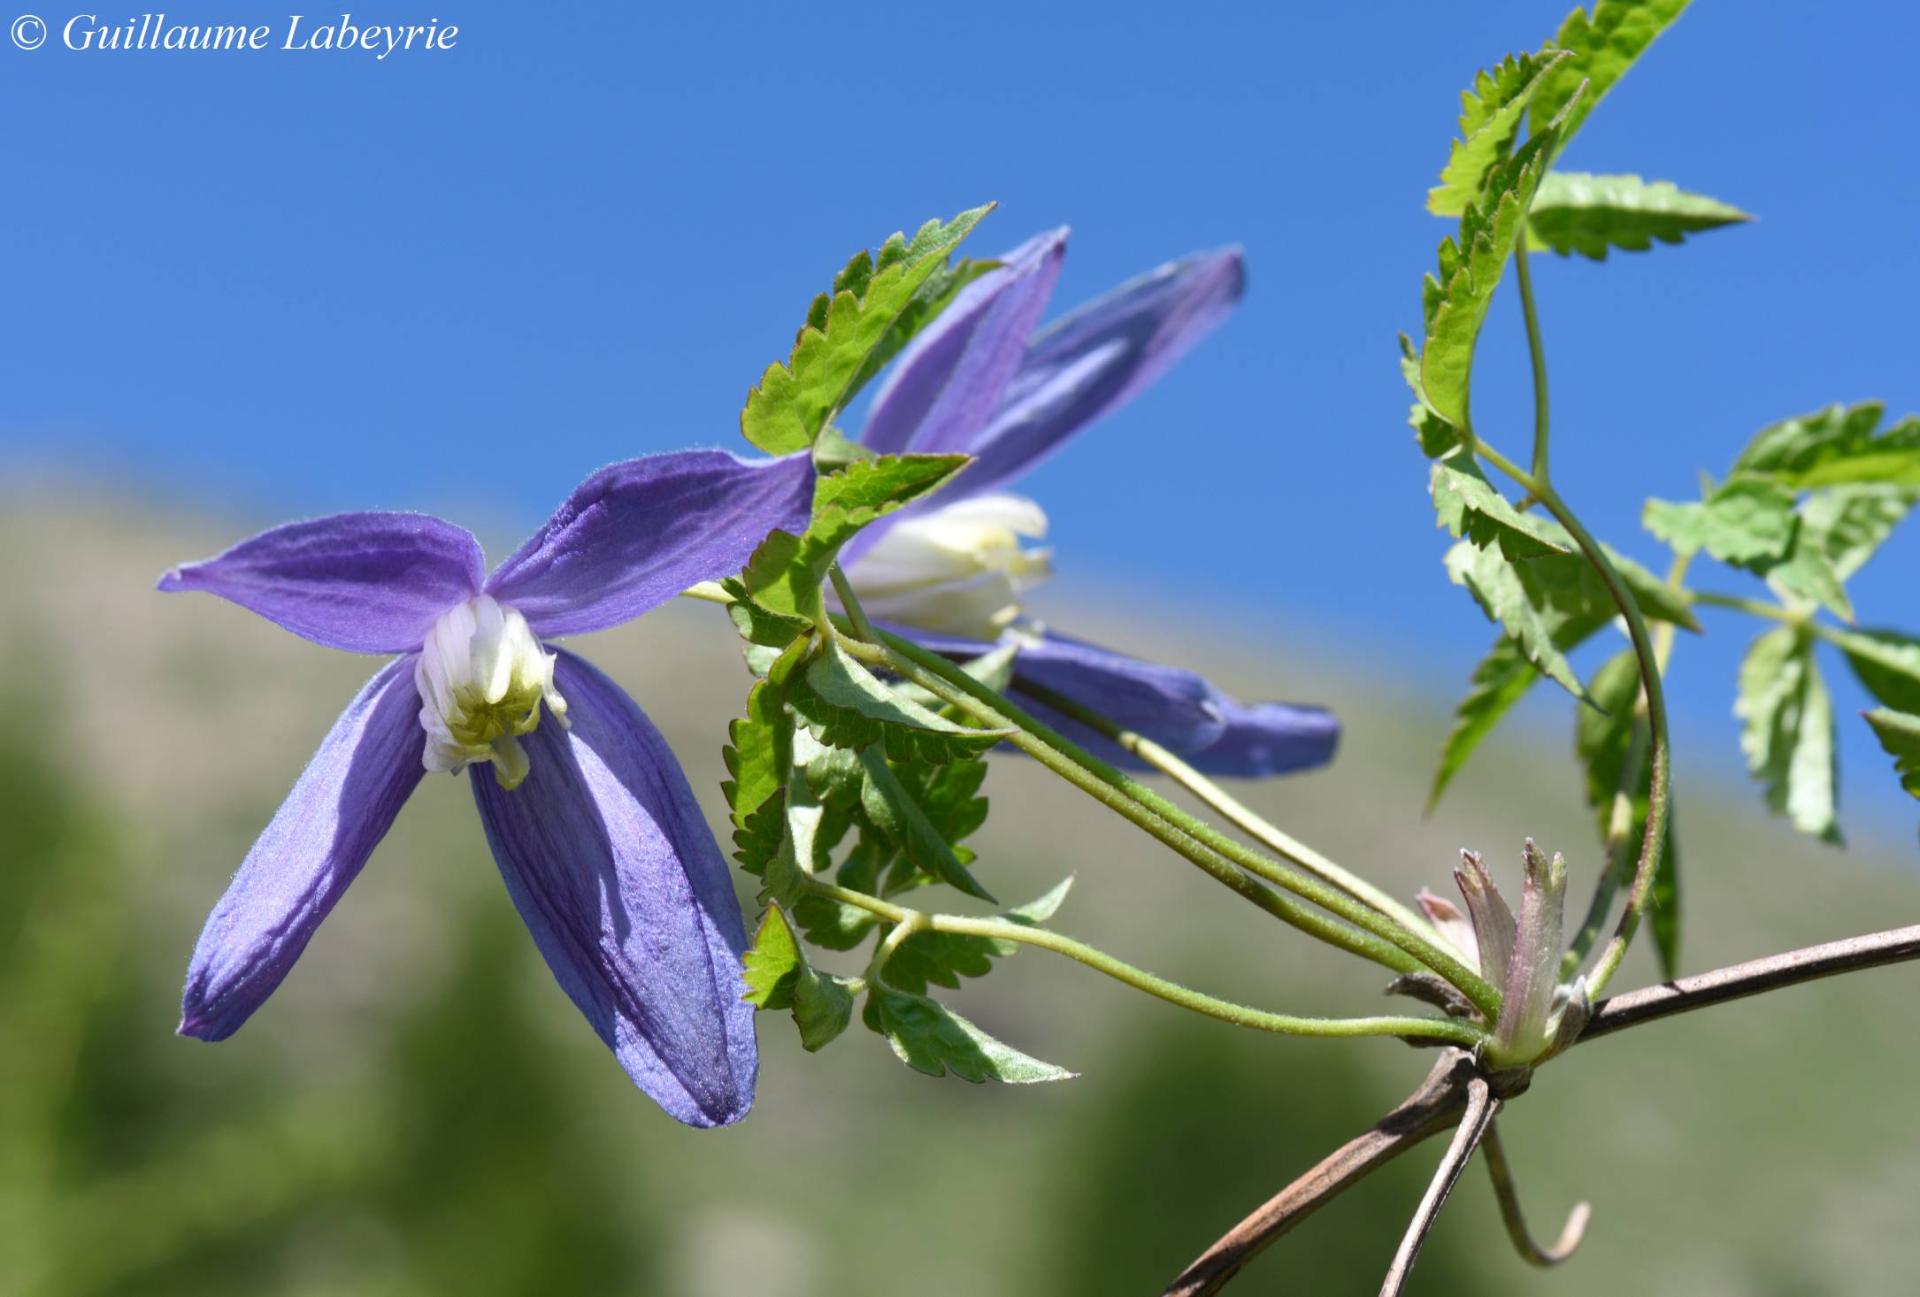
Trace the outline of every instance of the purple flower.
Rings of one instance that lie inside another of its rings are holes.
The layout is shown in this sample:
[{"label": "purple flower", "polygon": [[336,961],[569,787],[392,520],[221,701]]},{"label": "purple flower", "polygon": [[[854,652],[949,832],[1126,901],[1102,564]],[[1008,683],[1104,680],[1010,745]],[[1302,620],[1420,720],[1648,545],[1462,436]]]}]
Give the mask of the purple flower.
[{"label": "purple flower", "polygon": [[277,527],[161,578],[161,591],[204,590],[235,602],[314,642],[354,652],[401,655],[378,671],[345,710],[215,906],[190,960],[180,1032],[210,1041],[229,1037],[273,992],[370,855],[425,772],[470,770],[474,799],[508,892],[558,981],[637,1084],[677,1120],[700,1127],[735,1122],[750,1109],[757,1063],[752,1007],[741,1000],[740,959],[747,941],[726,866],[679,766],[657,730],[624,691],[572,652],[543,649],[540,638],[604,629],[632,620],[695,583],[736,573],[770,529],[803,529],[811,507],[812,471],[806,456],[752,463],[715,450],[632,459],[592,474],[529,541],[488,576],[478,542],[465,530],[428,515],[351,513]]},{"label": "purple flower", "polygon": [[[1010,638],[1017,643],[1013,686],[1040,685],[1161,744],[1209,774],[1261,776],[1316,766],[1332,759],[1339,722],[1325,709],[1274,703],[1243,704],[1190,671],[1148,663],[1054,633],[1022,616],[1021,595],[1049,573],[1049,552],[1022,544],[1045,535],[1046,519],[1038,505],[1003,489],[1077,432],[1141,392],[1225,318],[1244,290],[1242,259],[1237,248],[1197,254],[1159,267],[1035,332],[1065,256],[1065,229],[1038,236],[1005,255],[1002,266],[975,281],[904,351],[876,396],[861,441],[880,452],[968,453],[977,461],[933,499],[883,519],[856,536],[842,558],[869,614],[956,658],[975,656]],[[1040,702],[1022,699],[1034,712],[1117,764],[1140,768],[1139,760]]]}]

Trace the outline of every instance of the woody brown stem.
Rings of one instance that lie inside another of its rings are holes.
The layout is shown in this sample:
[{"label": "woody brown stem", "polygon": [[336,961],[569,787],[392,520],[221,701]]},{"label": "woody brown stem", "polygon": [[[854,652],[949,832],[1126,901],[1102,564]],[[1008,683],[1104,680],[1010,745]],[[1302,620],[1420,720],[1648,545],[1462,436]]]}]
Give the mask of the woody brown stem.
[{"label": "woody brown stem", "polygon": [[[1467,1107],[1469,1085],[1479,1079],[1468,1054],[1449,1049],[1415,1091],[1370,1129],[1339,1148],[1228,1231],[1164,1290],[1163,1297],[1205,1297],[1218,1292],[1254,1257],[1333,1197],[1418,1143],[1458,1124]],[[1680,1013],[1821,978],[1920,958],[1920,924],[1819,945],[1750,961],[1601,1000],[1580,1037],[1580,1043]]]}]

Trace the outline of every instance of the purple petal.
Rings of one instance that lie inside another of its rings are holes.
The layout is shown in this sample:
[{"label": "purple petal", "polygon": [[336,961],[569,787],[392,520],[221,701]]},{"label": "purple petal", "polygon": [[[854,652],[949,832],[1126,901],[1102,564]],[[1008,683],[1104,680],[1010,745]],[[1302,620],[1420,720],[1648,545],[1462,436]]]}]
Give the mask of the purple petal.
[{"label": "purple petal", "polygon": [[1241,251],[1231,248],[1192,256],[1161,267],[1062,318],[1034,340],[997,413],[970,448],[979,458],[955,484],[954,491],[972,495],[995,490],[1027,470],[1081,428],[1118,408],[1157,378],[1226,317],[1244,290]]},{"label": "purple petal", "polygon": [[814,470],[806,453],[775,460],[744,460],[721,450],[694,450],[639,457],[603,468],[586,479],[538,532],[487,579],[486,591],[520,611],[540,635],[566,635],[605,629],[632,620],[697,583],[737,574],[771,530],[803,531],[811,509]]},{"label": "purple petal", "polygon": [[1274,702],[1244,703],[1216,691],[1213,700],[1225,723],[1219,738],[1202,749],[1184,754],[1184,759],[1203,773],[1214,776],[1255,778],[1294,772],[1325,765],[1333,759],[1340,735],[1339,720],[1329,711],[1319,707]]},{"label": "purple petal", "polygon": [[1034,330],[1054,288],[1064,256],[1067,230],[1062,228],[1031,239],[1001,259],[1004,265],[968,285],[927,330],[917,336],[898,360],[874,400],[861,440],[878,452],[966,453],[999,405],[1009,383],[1020,367]]},{"label": "purple petal", "polygon": [[417,719],[419,702],[412,678],[415,658],[408,655],[386,666],[370,680],[342,714],[249,854],[209,918],[193,952],[183,997],[181,1033],[210,1041],[224,1039],[238,1029],[284,979],[318,927],[362,867],[423,775],[424,733]]},{"label": "purple petal", "polygon": [[[1024,683],[1039,685],[1177,752],[1203,748],[1219,738],[1225,725],[1214,703],[1215,691],[1200,675],[1182,669],[1154,664],[1049,632],[1039,637],[1024,637],[1014,661],[1014,690]],[[1091,730],[1032,697],[1023,695],[1016,700],[1049,724],[1105,757],[1138,769],[1139,762]],[[934,635],[909,628],[895,628],[936,652],[960,658],[979,656],[995,646],[959,638]]]},{"label": "purple petal", "polygon": [[224,597],[305,638],[330,647],[371,654],[417,651],[435,620],[448,609],[479,593],[485,565],[479,544],[467,530],[425,514],[370,512],[341,514],[277,527],[245,540],[215,558],[181,566],[163,575],[158,587],[163,592],[201,590]]},{"label": "purple petal", "polygon": [[513,900],[556,978],[636,1083],[672,1116],[692,1126],[737,1122],[751,1107],[757,1060],[752,1007],[742,1000],[741,960],[747,939],[723,858],[675,758],[658,732],[624,692],[582,659],[561,650],[555,684],[568,703],[571,732],[548,721],[523,739],[532,770],[516,791],[501,790],[491,769],[473,766],[471,783],[486,833]]}]

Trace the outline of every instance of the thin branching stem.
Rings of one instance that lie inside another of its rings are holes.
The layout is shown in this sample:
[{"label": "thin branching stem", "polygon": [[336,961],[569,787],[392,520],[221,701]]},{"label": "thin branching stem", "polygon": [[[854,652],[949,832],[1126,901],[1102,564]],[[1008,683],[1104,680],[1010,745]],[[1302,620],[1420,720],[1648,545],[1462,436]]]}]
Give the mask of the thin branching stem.
[{"label": "thin branching stem", "polygon": [[1412,1219],[1380,1289],[1380,1297],[1398,1297],[1404,1290],[1418,1256],[1445,1203],[1499,1109],[1500,1101],[1494,1097],[1486,1079],[1476,1075],[1467,1082],[1466,1104],[1453,1138]]},{"label": "thin branching stem", "polygon": [[[1117,773],[1058,737],[1029,727],[1023,714],[981,687],[998,704],[986,702],[958,684],[950,675],[974,683],[955,666],[937,655],[925,655],[940,666],[936,669],[890,648],[907,642],[887,636],[889,643],[876,660],[987,727],[1009,731],[1009,741],[1055,773],[1162,842],[1215,879],[1275,917],[1317,939],[1372,960],[1398,972],[1419,972],[1423,962],[1395,943],[1314,908],[1268,886],[1231,857],[1174,823],[1103,775]],[[851,653],[867,646],[846,646]]]},{"label": "thin branching stem", "polygon": [[1649,803],[1644,834],[1627,902],[1615,930],[1588,977],[1589,989],[1596,993],[1607,984],[1617,970],[1646,910],[1664,847],[1671,804],[1671,754],[1667,712],[1660,669],[1644,616],[1608,555],[1555,490],[1548,471],[1545,366],[1543,345],[1523,247],[1516,249],[1517,276],[1535,388],[1535,444],[1532,470],[1525,471],[1468,433],[1477,451],[1523,488],[1565,528],[1602,581],[1626,625],[1639,668],[1649,724]]},{"label": "thin branching stem", "polygon": [[1160,771],[1243,832],[1287,860],[1419,932],[1431,932],[1431,924],[1389,894],[1279,829],[1161,744],[1122,727],[1098,713],[1057,692],[1028,681],[1018,681],[1012,692],[1024,694],[1082,723]]},{"label": "thin branching stem", "polygon": [[[1562,965],[1562,978],[1571,978],[1588,955],[1604,924],[1619,887],[1631,877],[1633,843],[1629,839],[1638,793],[1644,785],[1650,732],[1647,722],[1647,700],[1643,689],[1636,699],[1628,749],[1623,759],[1606,833],[1603,869],[1598,877],[1584,921],[1569,944]],[[1676,626],[1664,622],[1654,630],[1656,666],[1664,678],[1676,638]],[[1680,555],[1671,565],[1665,582],[1670,589],[1681,591],[1692,557]]]},{"label": "thin branching stem", "polygon": [[1428,1138],[1454,1126],[1465,1104],[1467,1079],[1472,1075],[1471,1058],[1463,1052],[1447,1051],[1408,1098],[1369,1129],[1338,1148],[1242,1220],[1205,1251],[1164,1290],[1163,1297],[1210,1297],[1223,1289],[1255,1257],[1343,1191]]},{"label": "thin branching stem", "polygon": [[[1454,1125],[1464,1108],[1467,1082],[1475,1073],[1469,1055],[1449,1052],[1406,1100],[1368,1131],[1344,1145],[1285,1188],[1214,1243],[1165,1292],[1165,1297],[1209,1297],[1221,1289],[1255,1256],[1329,1200],[1414,1145]],[[1612,997],[1597,1004],[1580,1038],[1580,1044],[1666,1017],[1839,974],[1920,959],[1920,925],[1850,938],[1753,960]]]},{"label": "thin branching stem", "polygon": [[[1471,1047],[1483,1040],[1486,1033],[1468,1022],[1409,1016],[1332,1019],[1273,1013],[1221,999],[1147,972],[1092,946],[1048,929],[1009,920],[921,912],[823,880],[808,877],[800,884],[809,892],[871,913],[891,926],[882,950],[888,956],[916,931],[932,931],[1032,946],[1066,956],[1117,981],[1191,1011],[1242,1027],[1282,1034],[1336,1038],[1376,1036],[1429,1040]],[[886,961],[877,953],[870,975]]]},{"label": "thin branching stem", "polygon": [[1920,924],[1836,941],[1737,964],[1630,992],[1599,1002],[1580,1039],[1581,1043],[1647,1022],[1720,1003],[1836,975],[1920,958]]},{"label": "thin branching stem", "polygon": [[[1320,937],[1351,950],[1354,936],[1365,935],[1386,946],[1396,964],[1410,962],[1433,971],[1460,990],[1493,1021],[1498,1017],[1499,993],[1490,983],[1432,938],[1359,901],[1339,889],[1290,868],[1217,831],[1067,739],[965,673],[957,664],[912,642],[883,631],[879,635],[894,670],[990,727],[1013,729],[1010,741],[1126,817],[1144,826],[1191,858],[1194,845],[1250,874],[1273,883],[1338,917],[1336,921],[1309,909],[1296,918],[1280,915],[1295,926],[1338,934]],[[1174,834],[1191,846],[1178,845]]]},{"label": "thin branching stem", "polygon": [[1534,1241],[1526,1225],[1513,1175],[1500,1139],[1498,1121],[1490,1121],[1481,1144],[1505,1228],[1517,1253],[1530,1264],[1542,1268],[1557,1266],[1571,1257],[1582,1241],[1591,1213],[1590,1204],[1580,1201],[1571,1210],[1559,1236],[1551,1248],[1543,1248]]},{"label": "thin branching stem", "polygon": [[1549,481],[1549,425],[1550,407],[1544,349],[1533,293],[1526,239],[1516,241],[1514,255],[1517,285],[1522,304],[1531,366],[1534,408],[1534,426],[1531,475],[1542,482]]}]

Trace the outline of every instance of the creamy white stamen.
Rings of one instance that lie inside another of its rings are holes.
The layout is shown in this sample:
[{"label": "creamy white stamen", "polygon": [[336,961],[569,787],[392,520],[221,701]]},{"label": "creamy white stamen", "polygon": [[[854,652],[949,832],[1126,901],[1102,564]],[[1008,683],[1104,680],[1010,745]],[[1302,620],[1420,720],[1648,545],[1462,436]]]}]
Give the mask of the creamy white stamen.
[{"label": "creamy white stamen", "polygon": [[847,574],[869,615],[937,632],[992,640],[1020,615],[1020,595],[1050,575],[1050,550],[1022,548],[1021,540],[1045,537],[1048,520],[1036,502],[1014,495],[988,495],[961,501],[901,520],[848,568]]},{"label": "creamy white stamen", "polygon": [[422,703],[420,722],[427,735],[423,764],[431,772],[458,772],[470,763],[492,761],[501,787],[513,790],[525,779],[531,764],[518,738],[538,728],[541,704],[564,729],[568,705],[553,686],[555,655],[544,652],[521,613],[483,594],[444,613],[426,637],[416,666],[415,681]]}]

